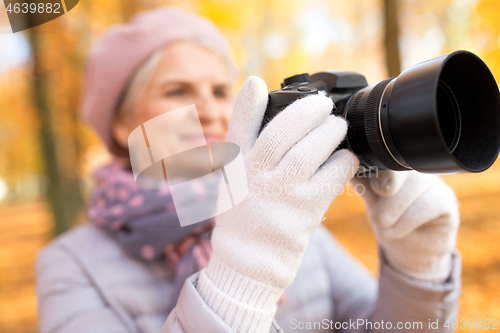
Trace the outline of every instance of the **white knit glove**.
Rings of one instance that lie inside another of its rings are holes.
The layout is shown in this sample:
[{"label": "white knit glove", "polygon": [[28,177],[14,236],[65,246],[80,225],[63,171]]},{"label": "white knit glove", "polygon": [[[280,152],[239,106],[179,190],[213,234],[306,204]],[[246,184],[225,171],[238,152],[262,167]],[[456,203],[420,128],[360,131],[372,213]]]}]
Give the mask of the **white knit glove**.
[{"label": "white knit glove", "polygon": [[443,281],[449,276],[451,269],[451,254],[455,247],[457,232],[459,224],[458,202],[452,189],[448,186],[436,175],[424,174],[413,171],[396,172],[378,170],[378,177],[364,178],[354,178],[350,181],[356,186],[357,192],[363,191],[358,187],[363,184],[365,191],[363,198],[368,211],[369,220],[387,260],[394,269],[410,277],[421,280],[433,282]]},{"label": "white knit glove", "polygon": [[212,236],[213,253],[207,268],[201,272],[196,288],[210,307],[236,332],[269,332],[280,295],[293,281],[308,243],[311,232],[320,224],[327,209],[336,196],[353,176],[358,168],[358,159],[350,151],[341,150],[331,155],[346,134],[347,126],[344,119],[329,115],[333,105],[329,98],[317,95],[299,99],[274,118],[257,138],[267,103],[268,91],[265,83],[257,77],[250,77],[244,84],[236,99],[234,112],[229,125],[227,140],[239,145],[244,158],[249,187],[248,196],[239,205],[217,217]]}]

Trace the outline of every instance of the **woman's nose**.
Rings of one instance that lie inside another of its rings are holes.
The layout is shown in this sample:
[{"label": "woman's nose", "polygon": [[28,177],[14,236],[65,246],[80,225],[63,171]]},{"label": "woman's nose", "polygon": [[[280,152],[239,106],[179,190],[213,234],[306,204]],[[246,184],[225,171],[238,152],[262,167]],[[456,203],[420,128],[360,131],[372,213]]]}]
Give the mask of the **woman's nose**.
[{"label": "woman's nose", "polygon": [[201,123],[209,123],[216,120],[219,116],[218,114],[220,111],[217,106],[217,101],[215,97],[211,94],[204,94],[197,99],[196,106]]}]

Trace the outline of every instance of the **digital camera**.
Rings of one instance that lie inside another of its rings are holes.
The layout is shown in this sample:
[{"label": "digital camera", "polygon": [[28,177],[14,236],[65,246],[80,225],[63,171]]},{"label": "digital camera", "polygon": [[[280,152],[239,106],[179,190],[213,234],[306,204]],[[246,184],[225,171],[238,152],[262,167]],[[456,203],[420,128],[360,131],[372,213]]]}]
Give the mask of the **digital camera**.
[{"label": "digital camera", "polygon": [[348,131],[345,139],[338,148],[347,148],[354,152],[360,160],[361,168],[402,171],[412,169],[426,173],[480,172],[486,170],[496,161],[500,148],[500,93],[494,77],[485,63],[476,55],[467,51],[457,51],[424,62],[404,70],[399,76],[387,79],[375,85],[368,86],[367,81],[362,74],[343,71],[326,71],[313,74],[299,74],[285,79],[280,89],[270,92],[266,111],[261,129],[287,106],[297,99],[313,94],[322,94],[332,99],[334,103],[332,113],[347,119]]}]

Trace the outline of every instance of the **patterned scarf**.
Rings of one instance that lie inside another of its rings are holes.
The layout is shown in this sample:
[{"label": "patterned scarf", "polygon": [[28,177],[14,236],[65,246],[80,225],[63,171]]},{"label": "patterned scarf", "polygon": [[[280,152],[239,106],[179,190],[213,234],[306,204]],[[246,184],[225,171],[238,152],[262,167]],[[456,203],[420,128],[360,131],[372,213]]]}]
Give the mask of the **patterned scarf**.
[{"label": "patterned scarf", "polygon": [[[95,172],[94,177],[96,185],[90,197],[87,210],[87,215],[91,223],[106,231],[134,258],[145,261],[165,260],[176,273],[182,260],[187,255],[194,260],[183,260],[194,265],[196,271],[205,267],[211,255],[210,232],[213,227],[213,219],[206,220],[189,226],[181,227],[176,213],[175,208],[169,189],[154,190],[141,188],[136,185],[132,172],[124,168],[117,163],[112,163]],[[217,184],[215,180],[211,183],[203,182],[192,182],[193,193],[200,193],[214,189]],[[186,266],[183,271],[192,270]]]}]

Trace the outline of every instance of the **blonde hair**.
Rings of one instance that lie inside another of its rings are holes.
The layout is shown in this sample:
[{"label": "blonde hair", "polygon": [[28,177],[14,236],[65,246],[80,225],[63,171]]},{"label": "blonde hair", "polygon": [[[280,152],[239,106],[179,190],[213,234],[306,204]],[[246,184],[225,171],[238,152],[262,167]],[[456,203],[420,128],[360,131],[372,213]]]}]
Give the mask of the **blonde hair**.
[{"label": "blonde hair", "polygon": [[[137,100],[150,81],[158,66],[164,50],[160,48],[151,54],[138,68],[133,74],[123,91],[116,109],[115,115],[120,118],[128,115],[132,113]],[[228,69],[231,79],[231,83],[234,84],[236,77],[236,72],[232,62],[231,55],[227,55],[217,44],[205,38],[190,38],[181,40],[185,41],[192,42],[208,49],[212,51],[224,59],[224,61]]]}]

